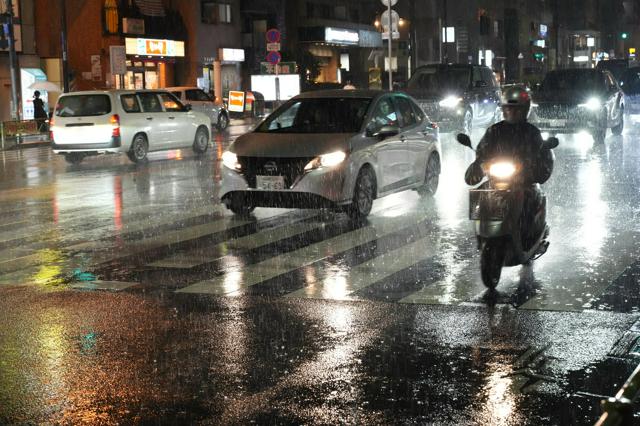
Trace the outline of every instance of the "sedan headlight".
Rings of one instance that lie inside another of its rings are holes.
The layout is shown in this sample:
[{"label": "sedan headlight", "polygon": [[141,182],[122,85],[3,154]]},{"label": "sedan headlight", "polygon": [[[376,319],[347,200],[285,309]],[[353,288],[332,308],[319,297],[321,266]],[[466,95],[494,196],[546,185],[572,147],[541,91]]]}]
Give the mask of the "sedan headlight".
[{"label": "sedan headlight", "polygon": [[582,107],[588,109],[592,111],[596,111],[602,107],[602,103],[599,99],[594,97],[595,98],[590,98],[586,103],[580,104],[577,106]]},{"label": "sedan headlight", "polygon": [[325,154],[315,158],[306,165],[304,169],[305,171],[309,171],[317,168],[324,167],[333,167],[338,165],[344,161],[346,157],[346,153],[342,151],[336,151],[336,152]]},{"label": "sedan headlight", "polygon": [[222,156],[222,161],[223,165],[230,169],[237,171],[241,170],[241,166],[237,159],[237,155],[234,153],[229,151],[225,151]]},{"label": "sedan headlight", "polygon": [[514,164],[509,162],[500,162],[490,165],[489,172],[490,176],[500,179],[505,179],[510,177],[516,172],[516,168]]},{"label": "sedan headlight", "polygon": [[449,96],[439,102],[440,107],[451,108],[455,108],[462,101],[462,97],[451,96]]}]

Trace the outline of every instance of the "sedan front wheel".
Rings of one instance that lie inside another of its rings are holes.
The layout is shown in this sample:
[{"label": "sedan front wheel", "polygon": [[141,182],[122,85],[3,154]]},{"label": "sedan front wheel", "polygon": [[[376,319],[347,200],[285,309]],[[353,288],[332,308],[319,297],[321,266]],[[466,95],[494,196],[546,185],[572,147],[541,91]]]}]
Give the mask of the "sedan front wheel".
[{"label": "sedan front wheel", "polygon": [[376,180],[373,172],[370,168],[366,167],[360,171],[354,187],[353,201],[352,202],[348,209],[349,216],[354,220],[362,220],[368,216],[372,208],[373,202],[375,195]]}]

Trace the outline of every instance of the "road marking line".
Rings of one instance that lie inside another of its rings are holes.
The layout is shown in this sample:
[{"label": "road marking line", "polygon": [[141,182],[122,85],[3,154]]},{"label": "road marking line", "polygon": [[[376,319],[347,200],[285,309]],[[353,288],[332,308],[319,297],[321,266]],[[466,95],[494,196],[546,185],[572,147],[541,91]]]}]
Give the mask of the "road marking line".
[{"label": "road marking line", "polygon": [[209,249],[204,249],[191,250],[181,253],[147,264],[147,266],[163,268],[188,269],[207,263],[209,263],[222,258],[229,249],[236,249],[251,250],[307,232],[325,226],[325,222],[311,222],[295,223],[319,215],[315,212],[311,214],[303,214],[302,216],[294,218],[292,222],[274,227],[265,229],[253,234],[221,243]]},{"label": "road marking line", "polygon": [[[333,274],[321,282],[317,281],[296,291],[289,293],[285,297],[337,300],[354,300],[353,293],[381,281],[386,278],[413,266],[435,255],[439,237],[431,235],[383,254],[358,265],[349,271],[347,275],[343,277]],[[317,273],[322,275],[322,271],[317,267]]]},{"label": "road marking line", "polygon": [[100,290],[117,291],[121,291],[140,284],[137,282],[125,282],[109,281],[105,281],[95,280],[97,281],[79,282],[75,283],[70,286],[70,288],[78,290]]},{"label": "road marking line", "polygon": [[[204,280],[176,291],[182,293],[202,293],[218,295],[230,294],[303,267],[310,265],[321,260],[347,251],[358,246],[378,239],[403,229],[414,225],[425,217],[426,211],[420,209],[407,215],[372,216],[369,219],[369,225],[278,256],[273,257],[259,263],[237,268],[208,280]],[[385,213],[406,210],[406,205],[398,205],[387,209]]]}]

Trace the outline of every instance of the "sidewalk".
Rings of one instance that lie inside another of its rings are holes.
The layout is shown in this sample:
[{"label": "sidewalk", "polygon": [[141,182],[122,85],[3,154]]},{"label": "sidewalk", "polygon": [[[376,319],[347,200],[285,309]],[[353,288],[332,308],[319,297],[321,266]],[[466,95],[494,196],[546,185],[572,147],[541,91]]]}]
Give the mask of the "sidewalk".
[{"label": "sidewalk", "polygon": [[49,145],[50,143],[49,137],[48,133],[41,133],[43,134],[20,136],[22,137],[12,137],[4,139],[4,144],[0,148],[0,149],[4,150],[8,150],[29,148]]}]

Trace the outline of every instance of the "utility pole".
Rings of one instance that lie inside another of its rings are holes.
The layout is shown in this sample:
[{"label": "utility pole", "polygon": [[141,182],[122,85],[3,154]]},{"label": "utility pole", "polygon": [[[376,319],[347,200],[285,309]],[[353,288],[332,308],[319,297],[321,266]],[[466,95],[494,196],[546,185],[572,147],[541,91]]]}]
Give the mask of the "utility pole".
[{"label": "utility pole", "polygon": [[66,0],[60,0],[61,20],[61,32],[62,62],[63,84],[63,92],[68,94],[69,90],[68,58],[67,41],[66,9]]},{"label": "utility pole", "polygon": [[447,33],[448,33],[447,28],[448,25],[447,20],[447,0],[443,0],[443,29],[444,27],[443,36],[444,41],[443,46],[444,53],[443,56],[443,63],[448,63],[448,47],[447,42],[448,44]]},{"label": "utility pole", "polygon": [[392,40],[393,36],[392,19],[392,10],[391,8],[392,4],[391,0],[387,0],[388,24],[388,71],[389,87],[389,91],[393,91],[392,70]]},{"label": "utility pole", "polygon": [[6,0],[8,19],[6,24],[8,28],[6,32],[8,36],[9,59],[10,67],[10,74],[12,89],[12,100],[11,113],[12,119],[20,120],[19,100],[18,93],[18,87],[17,66],[18,68],[17,57],[15,47],[15,43],[13,25],[13,21],[14,17],[12,0]]}]

